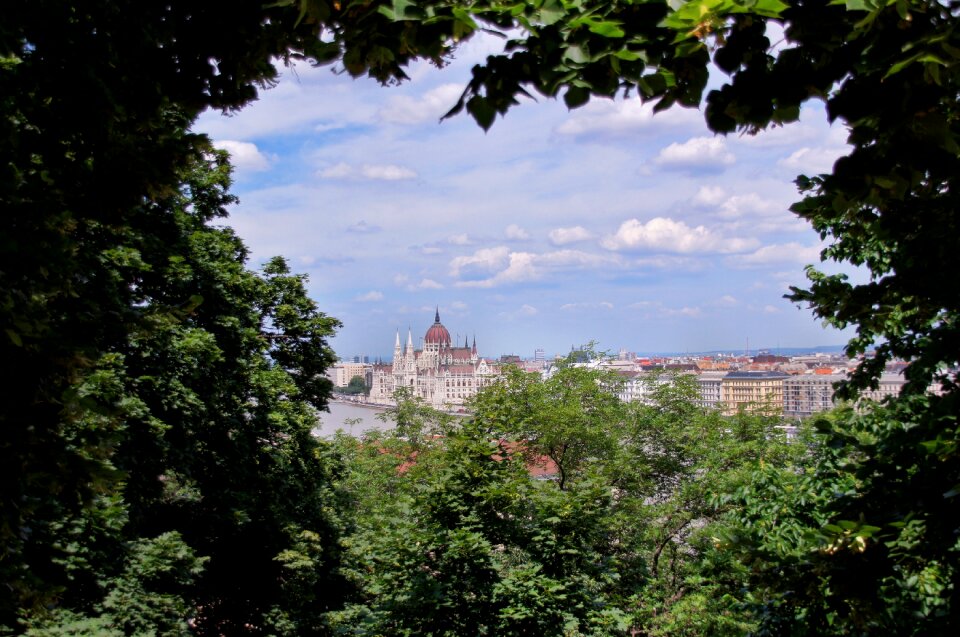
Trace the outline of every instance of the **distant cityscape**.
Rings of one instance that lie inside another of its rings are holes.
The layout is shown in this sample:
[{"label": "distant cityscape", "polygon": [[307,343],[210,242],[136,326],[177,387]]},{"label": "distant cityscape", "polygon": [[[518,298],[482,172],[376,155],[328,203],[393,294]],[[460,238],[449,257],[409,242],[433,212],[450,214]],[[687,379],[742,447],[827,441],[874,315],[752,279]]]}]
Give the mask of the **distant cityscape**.
[{"label": "distant cityscape", "polygon": [[[572,346],[569,352],[548,357],[542,347],[534,349],[532,357],[526,358],[514,354],[502,355],[495,359],[483,357],[479,354],[476,337],[454,343],[437,310],[433,322],[415,347],[412,329],[402,341],[400,331],[395,332],[393,358],[389,361],[359,355],[348,361],[341,360],[328,371],[328,376],[336,388],[346,388],[355,377],[363,378],[365,391],[353,399],[376,405],[392,405],[397,390],[402,389],[438,409],[460,411],[476,393],[499,378],[505,365],[511,365],[548,378],[564,364],[612,371],[621,377],[620,398],[626,401],[650,402],[659,385],[672,382],[677,375],[691,376],[697,383],[700,406],[721,410],[726,416],[746,411],[793,418],[804,418],[834,407],[835,384],[843,380],[860,361],[847,359],[840,345],[813,352],[811,348],[796,348],[773,353],[762,349],[754,354],[721,352],[645,355],[623,349],[614,354],[596,352],[588,345]],[[893,362],[882,374],[877,388],[863,393],[860,399],[878,400],[899,394],[905,382],[903,374],[906,362]]]}]

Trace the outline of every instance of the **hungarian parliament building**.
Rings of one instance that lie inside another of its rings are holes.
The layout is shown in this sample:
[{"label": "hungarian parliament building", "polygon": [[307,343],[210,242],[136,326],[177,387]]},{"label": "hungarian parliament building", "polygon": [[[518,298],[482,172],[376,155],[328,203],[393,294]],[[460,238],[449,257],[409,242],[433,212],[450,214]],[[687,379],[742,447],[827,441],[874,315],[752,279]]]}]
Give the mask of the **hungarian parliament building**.
[{"label": "hungarian parliament building", "polygon": [[420,398],[433,408],[447,410],[460,408],[482,388],[495,382],[500,374],[500,369],[478,355],[475,336],[472,345],[465,339],[462,347],[452,342],[450,334],[446,327],[442,324],[437,310],[434,323],[430,326],[422,340],[422,349],[415,349],[412,332],[408,330],[406,345],[402,349],[399,329],[396,335],[392,364],[378,364],[374,366],[369,400],[375,404],[391,405],[395,403],[394,394],[402,388],[407,389],[413,397]]}]

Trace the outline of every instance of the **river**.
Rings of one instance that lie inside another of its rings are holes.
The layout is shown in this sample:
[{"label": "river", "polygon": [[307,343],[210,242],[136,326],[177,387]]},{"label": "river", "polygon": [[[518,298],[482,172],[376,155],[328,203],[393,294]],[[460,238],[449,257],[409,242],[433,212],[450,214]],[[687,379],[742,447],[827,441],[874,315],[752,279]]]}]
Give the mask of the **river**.
[{"label": "river", "polygon": [[[313,430],[314,434],[321,437],[331,437],[339,428],[353,436],[360,436],[364,431],[372,429],[383,430],[392,429],[395,424],[392,420],[387,422],[382,421],[376,418],[377,415],[384,412],[384,408],[378,407],[371,407],[339,402],[329,402],[329,412],[320,412],[320,425]],[[359,418],[359,422],[351,424],[346,421]]]}]

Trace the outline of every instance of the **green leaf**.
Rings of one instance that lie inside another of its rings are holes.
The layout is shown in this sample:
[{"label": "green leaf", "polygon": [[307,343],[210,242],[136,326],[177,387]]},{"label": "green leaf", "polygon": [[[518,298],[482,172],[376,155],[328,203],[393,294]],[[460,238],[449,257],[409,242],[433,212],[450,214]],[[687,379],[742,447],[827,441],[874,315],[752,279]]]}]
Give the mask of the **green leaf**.
[{"label": "green leaf", "polygon": [[492,125],[496,115],[496,111],[486,98],[482,96],[476,95],[467,100],[466,109],[474,118],[477,123],[487,132]]},{"label": "green leaf", "polygon": [[614,55],[618,59],[626,61],[646,60],[646,56],[644,53],[640,53],[634,52],[626,49],[622,49],[615,52]]},{"label": "green leaf", "polygon": [[590,98],[590,91],[581,87],[573,86],[566,91],[563,97],[564,101],[568,108],[572,109],[577,108],[587,103]]},{"label": "green leaf", "polygon": [[624,37],[625,33],[621,27],[621,23],[612,21],[602,21],[600,22],[591,22],[588,27],[591,32],[609,38],[619,38]]},{"label": "green leaf", "polygon": [[590,60],[590,56],[586,49],[580,45],[575,44],[568,47],[567,48],[564,53],[563,58],[577,64],[587,64]]},{"label": "green leaf", "polygon": [[547,0],[540,9],[538,13],[539,17],[538,22],[543,25],[548,26],[555,24],[567,16],[567,12],[561,5],[560,0]]},{"label": "green leaf", "polygon": [[756,4],[751,8],[745,11],[750,12],[766,17],[773,18],[778,18],[787,7],[789,6],[780,0],[757,0]]}]

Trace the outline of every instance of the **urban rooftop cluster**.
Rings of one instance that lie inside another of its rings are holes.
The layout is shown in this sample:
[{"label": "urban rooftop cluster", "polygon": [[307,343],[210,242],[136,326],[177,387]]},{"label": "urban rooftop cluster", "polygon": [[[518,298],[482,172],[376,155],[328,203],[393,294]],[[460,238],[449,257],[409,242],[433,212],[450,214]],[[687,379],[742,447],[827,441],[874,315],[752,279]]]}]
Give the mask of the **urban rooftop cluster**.
[{"label": "urban rooftop cluster", "polygon": [[[699,404],[704,407],[718,409],[728,416],[747,411],[793,419],[803,418],[834,408],[836,387],[861,361],[847,358],[843,353],[819,353],[785,356],[762,350],[755,354],[695,354],[664,356],[644,356],[622,349],[615,355],[596,354],[590,346],[572,347],[570,352],[548,359],[543,349],[536,349],[531,359],[512,354],[490,359],[480,358],[475,348],[457,348],[442,325],[437,312],[436,320],[415,350],[410,333],[405,348],[401,346],[398,332],[393,362],[371,361],[367,356],[355,356],[351,361],[341,361],[329,370],[328,376],[336,387],[346,387],[352,378],[363,378],[367,392],[353,399],[380,405],[392,405],[395,390],[404,386],[436,408],[461,409],[478,391],[498,378],[503,365],[512,365],[548,379],[562,364],[581,366],[614,372],[624,379],[617,392],[623,401],[649,401],[659,385],[672,382],[679,375],[691,376],[699,389]],[[903,373],[907,363],[898,361],[887,364],[876,388],[861,393],[860,399],[879,401],[889,396],[898,396],[906,382]],[[459,352],[463,358],[452,358]]]}]

